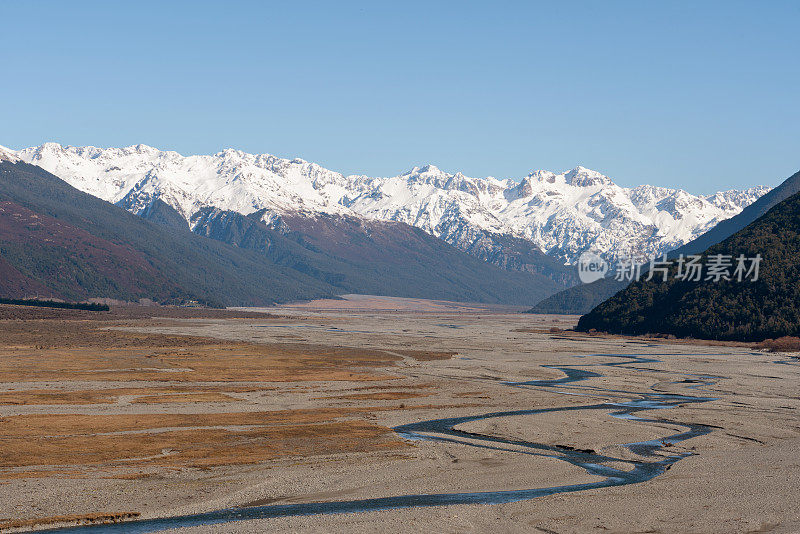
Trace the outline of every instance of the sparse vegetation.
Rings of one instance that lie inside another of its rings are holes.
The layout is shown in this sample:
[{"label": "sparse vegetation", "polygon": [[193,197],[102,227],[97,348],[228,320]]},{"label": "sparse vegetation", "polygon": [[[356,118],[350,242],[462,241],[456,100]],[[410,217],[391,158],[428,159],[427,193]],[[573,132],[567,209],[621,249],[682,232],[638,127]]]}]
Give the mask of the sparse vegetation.
[{"label": "sparse vegetation", "polygon": [[800,337],[794,336],[784,336],[777,339],[766,339],[753,347],[756,349],[766,350],[770,352],[800,352]]}]

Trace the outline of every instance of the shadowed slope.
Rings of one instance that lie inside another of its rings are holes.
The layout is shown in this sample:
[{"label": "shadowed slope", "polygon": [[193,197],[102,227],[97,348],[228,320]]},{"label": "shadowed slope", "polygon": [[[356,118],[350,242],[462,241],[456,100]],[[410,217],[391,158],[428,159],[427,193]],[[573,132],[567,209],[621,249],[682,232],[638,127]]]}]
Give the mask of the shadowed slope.
[{"label": "shadowed slope", "polygon": [[[745,208],[734,217],[721,221],[711,229],[688,243],[668,253],[669,258],[676,258],[681,254],[687,255],[699,253],[729,237],[762,216],[779,203],[800,191],[800,171],[787,179],[780,185]],[[540,302],[529,311],[533,313],[549,313],[582,314],[587,313],[602,302],[611,297],[626,286],[626,282],[619,282],[612,279],[604,279],[587,285],[580,285],[566,289]]]},{"label": "shadowed slope", "polygon": [[800,194],[796,194],[771,209],[762,217],[719,244],[703,252],[703,264],[712,255],[720,254],[750,257],[763,256],[757,281],[707,280],[696,282],[676,280],[674,265],[667,282],[656,280],[635,282],[581,318],[577,328],[582,331],[595,330],[624,334],[667,333],[682,337],[750,341],[800,334],[800,264]]}]

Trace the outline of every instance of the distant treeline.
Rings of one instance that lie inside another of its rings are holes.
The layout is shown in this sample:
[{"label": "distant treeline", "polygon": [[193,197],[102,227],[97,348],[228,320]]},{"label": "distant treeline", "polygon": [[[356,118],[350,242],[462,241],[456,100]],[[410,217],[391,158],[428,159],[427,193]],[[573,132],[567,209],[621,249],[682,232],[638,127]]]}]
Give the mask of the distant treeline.
[{"label": "distant treeline", "polygon": [[48,300],[28,299],[12,299],[0,297],[0,304],[18,305],[66,309],[72,309],[92,311],[109,311],[110,307],[104,304],[88,303],[72,303]]}]

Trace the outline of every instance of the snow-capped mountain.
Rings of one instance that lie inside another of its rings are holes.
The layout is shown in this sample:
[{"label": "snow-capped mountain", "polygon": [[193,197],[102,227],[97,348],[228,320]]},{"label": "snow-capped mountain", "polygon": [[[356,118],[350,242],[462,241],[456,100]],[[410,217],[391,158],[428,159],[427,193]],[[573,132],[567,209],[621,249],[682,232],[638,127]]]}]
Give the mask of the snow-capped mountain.
[{"label": "snow-capped mountain", "polygon": [[722,220],[734,216],[770,189],[762,186],[741,191],[734,190],[698,197],[685,191],[644,185],[633,188],[621,188],[605,175],[582,167],[561,173],[538,170],[518,181],[510,179],[475,178],[444,172],[431,165],[416,168],[396,177],[346,176],[300,159],[285,159],[266,154],[255,155],[229,149],[213,155],[187,156],[142,145],[120,148],[74,147],[48,143],[14,152],[17,158],[41,167],[83,191],[142,215],[157,199],[171,206],[192,226],[195,213],[209,207],[249,214],[263,209],[263,220],[269,224],[284,215],[323,213],[402,222],[421,228],[461,249],[486,258],[497,256],[509,242],[499,238],[523,239],[555,258],[571,263],[581,252],[591,249],[611,257],[630,254],[654,256],[692,240]]},{"label": "snow-capped mountain", "polygon": [[19,161],[19,159],[15,151],[2,146],[0,146],[0,161],[7,161],[13,163]]}]

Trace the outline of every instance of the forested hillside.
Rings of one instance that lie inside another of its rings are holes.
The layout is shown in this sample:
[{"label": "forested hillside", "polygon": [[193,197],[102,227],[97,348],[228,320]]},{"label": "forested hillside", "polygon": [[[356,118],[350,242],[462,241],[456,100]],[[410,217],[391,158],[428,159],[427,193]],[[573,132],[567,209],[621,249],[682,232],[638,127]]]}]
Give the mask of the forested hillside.
[{"label": "forested hillside", "polygon": [[592,329],[613,333],[630,334],[664,333],[684,337],[725,340],[758,341],[770,338],[800,335],[800,209],[800,193],[774,206],[766,214],[722,242],[707,249],[702,255],[702,263],[707,264],[716,254],[729,255],[735,259],[740,255],[750,258],[760,254],[762,258],[757,279],[706,280],[706,275],[698,282],[676,279],[677,265],[672,265],[667,282],[661,281],[659,276],[650,281],[637,281],[601,304],[579,320],[578,329],[584,331]]}]

